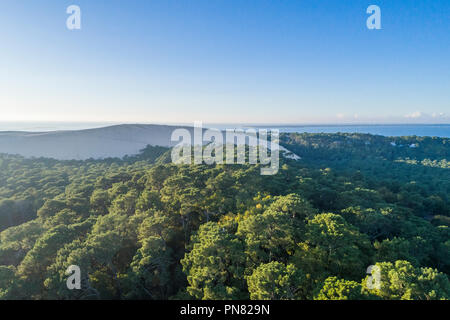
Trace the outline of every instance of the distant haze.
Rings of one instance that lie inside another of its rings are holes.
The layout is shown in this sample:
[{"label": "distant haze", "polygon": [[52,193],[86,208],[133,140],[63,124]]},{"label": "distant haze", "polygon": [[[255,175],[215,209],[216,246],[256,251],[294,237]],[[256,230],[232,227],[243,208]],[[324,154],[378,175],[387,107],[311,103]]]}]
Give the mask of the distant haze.
[{"label": "distant haze", "polygon": [[[54,131],[54,130],[34,132],[28,131],[18,131],[10,126],[10,130],[4,131],[5,127],[0,126],[0,153],[17,154],[27,157],[46,157],[64,160],[82,160],[90,158],[98,158],[119,157],[136,154],[148,145],[171,147],[178,142],[171,142],[171,133],[178,128],[184,128],[189,130],[193,137],[193,128],[186,126],[153,125],[141,124],[124,124],[91,129]],[[450,125],[385,125],[313,126],[285,126],[279,127],[267,125],[258,127],[278,129],[282,132],[288,132],[333,133],[337,132],[360,133],[368,133],[389,136],[404,136],[408,135],[450,137]],[[74,125],[53,124],[53,128],[60,126],[67,129]],[[219,125],[218,129],[234,128],[233,126]],[[33,124],[32,128],[44,128],[43,124]],[[82,127],[84,124],[76,124],[75,127]],[[83,126],[94,125],[90,123]],[[235,127],[247,127],[235,125]]]},{"label": "distant haze", "polygon": [[171,134],[177,127],[150,125],[119,125],[101,128],[72,131],[28,132],[0,132],[0,153],[17,154],[27,157],[48,157],[63,160],[97,158],[120,157],[137,154],[141,150],[148,145],[159,146],[172,146],[175,144],[170,141]]}]

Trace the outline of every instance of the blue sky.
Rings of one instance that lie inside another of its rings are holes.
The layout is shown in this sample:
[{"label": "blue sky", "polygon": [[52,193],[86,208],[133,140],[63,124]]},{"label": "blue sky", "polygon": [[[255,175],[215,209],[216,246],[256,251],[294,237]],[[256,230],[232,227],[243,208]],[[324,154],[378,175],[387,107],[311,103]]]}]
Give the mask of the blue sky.
[{"label": "blue sky", "polygon": [[[196,120],[213,123],[450,123],[450,0],[357,1],[284,0],[150,0],[146,1],[48,0],[1,0],[0,7],[0,107],[2,121],[95,121],[162,123],[189,123]],[[66,8],[73,3],[81,7],[82,29],[71,31],[66,28]],[[366,29],[367,7],[373,3],[381,8],[382,31]]]}]

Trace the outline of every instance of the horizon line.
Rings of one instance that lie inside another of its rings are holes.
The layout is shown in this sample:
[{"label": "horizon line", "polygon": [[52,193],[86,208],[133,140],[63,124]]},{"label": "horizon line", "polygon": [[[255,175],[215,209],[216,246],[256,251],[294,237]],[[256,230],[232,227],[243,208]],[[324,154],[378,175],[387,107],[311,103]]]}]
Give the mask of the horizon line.
[{"label": "horizon line", "polygon": [[[335,122],[314,122],[300,123],[266,122],[215,122],[199,121],[204,125],[231,125],[254,126],[275,126],[279,127],[316,126],[360,126],[358,125],[367,126],[396,126],[419,125],[431,126],[450,125],[450,122],[435,123],[419,122],[341,122],[343,123]],[[23,120],[19,121],[8,121],[0,120],[0,124],[79,124],[115,125],[155,125],[178,126],[185,126],[190,125],[194,126],[195,121],[193,122],[144,122],[126,121],[122,122],[116,121],[60,121],[56,120],[42,121]]]}]

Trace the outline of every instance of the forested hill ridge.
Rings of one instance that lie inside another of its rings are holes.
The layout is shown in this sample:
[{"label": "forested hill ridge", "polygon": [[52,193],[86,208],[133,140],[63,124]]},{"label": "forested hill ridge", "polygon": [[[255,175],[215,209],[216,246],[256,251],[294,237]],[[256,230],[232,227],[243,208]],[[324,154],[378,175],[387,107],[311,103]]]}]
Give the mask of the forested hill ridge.
[{"label": "forested hill ridge", "polygon": [[[139,155],[139,151],[149,145],[153,146],[172,147],[178,144],[179,140],[172,140],[172,135],[179,128],[189,134],[180,142],[185,143],[189,142],[193,145],[198,143],[207,144],[210,140],[196,142],[194,138],[195,128],[187,126],[177,126],[142,124],[123,124],[90,129],[37,132],[9,131],[0,131],[0,153],[19,155],[29,158],[45,157],[60,160],[78,160],[120,158]],[[228,136],[222,129],[224,143],[244,143],[254,145],[258,142],[244,132],[236,131],[236,141],[234,135]],[[207,128],[199,128],[204,135]],[[288,153],[290,157],[297,158],[294,154]]]},{"label": "forested hill ridge", "polygon": [[[425,137],[387,137],[362,134],[292,134],[281,135],[281,145],[302,157],[298,161],[282,158],[278,175],[262,176],[257,165],[175,165],[170,162],[170,149],[147,146],[139,155],[101,160],[61,161],[45,158],[26,158],[4,154],[0,155],[0,299],[424,299],[450,299],[450,293],[450,139]],[[78,265],[82,273],[82,290],[67,290],[65,270],[71,265]],[[381,269],[380,289],[368,285],[366,270],[373,264]]]},{"label": "forested hill ridge", "polygon": [[7,132],[0,132],[0,153],[4,153],[21,155],[27,157],[44,157],[53,158],[61,160],[84,160],[92,158],[95,159],[113,157],[122,157],[126,155],[132,155],[136,154],[147,145],[171,147],[177,143],[171,141],[171,135],[174,130],[179,129],[186,129],[192,133],[194,128],[190,127],[159,125],[135,124],[124,124],[98,128],[79,130],[53,131],[45,132],[19,132],[15,131]]}]

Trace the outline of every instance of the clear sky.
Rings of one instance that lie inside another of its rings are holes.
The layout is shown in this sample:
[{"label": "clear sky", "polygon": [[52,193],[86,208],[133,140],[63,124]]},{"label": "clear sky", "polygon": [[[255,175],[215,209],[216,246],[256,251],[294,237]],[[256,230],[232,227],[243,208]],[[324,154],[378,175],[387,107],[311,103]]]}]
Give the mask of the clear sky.
[{"label": "clear sky", "polygon": [[[196,120],[208,123],[364,123],[368,122],[389,123],[450,123],[450,0],[372,0],[368,1],[326,0],[126,0],[121,1],[111,0],[0,0],[0,121],[99,121],[161,123],[189,123]],[[73,3],[81,7],[81,30],[66,29],[66,8]],[[368,30],[366,9],[373,3],[381,8],[381,30]]]}]

